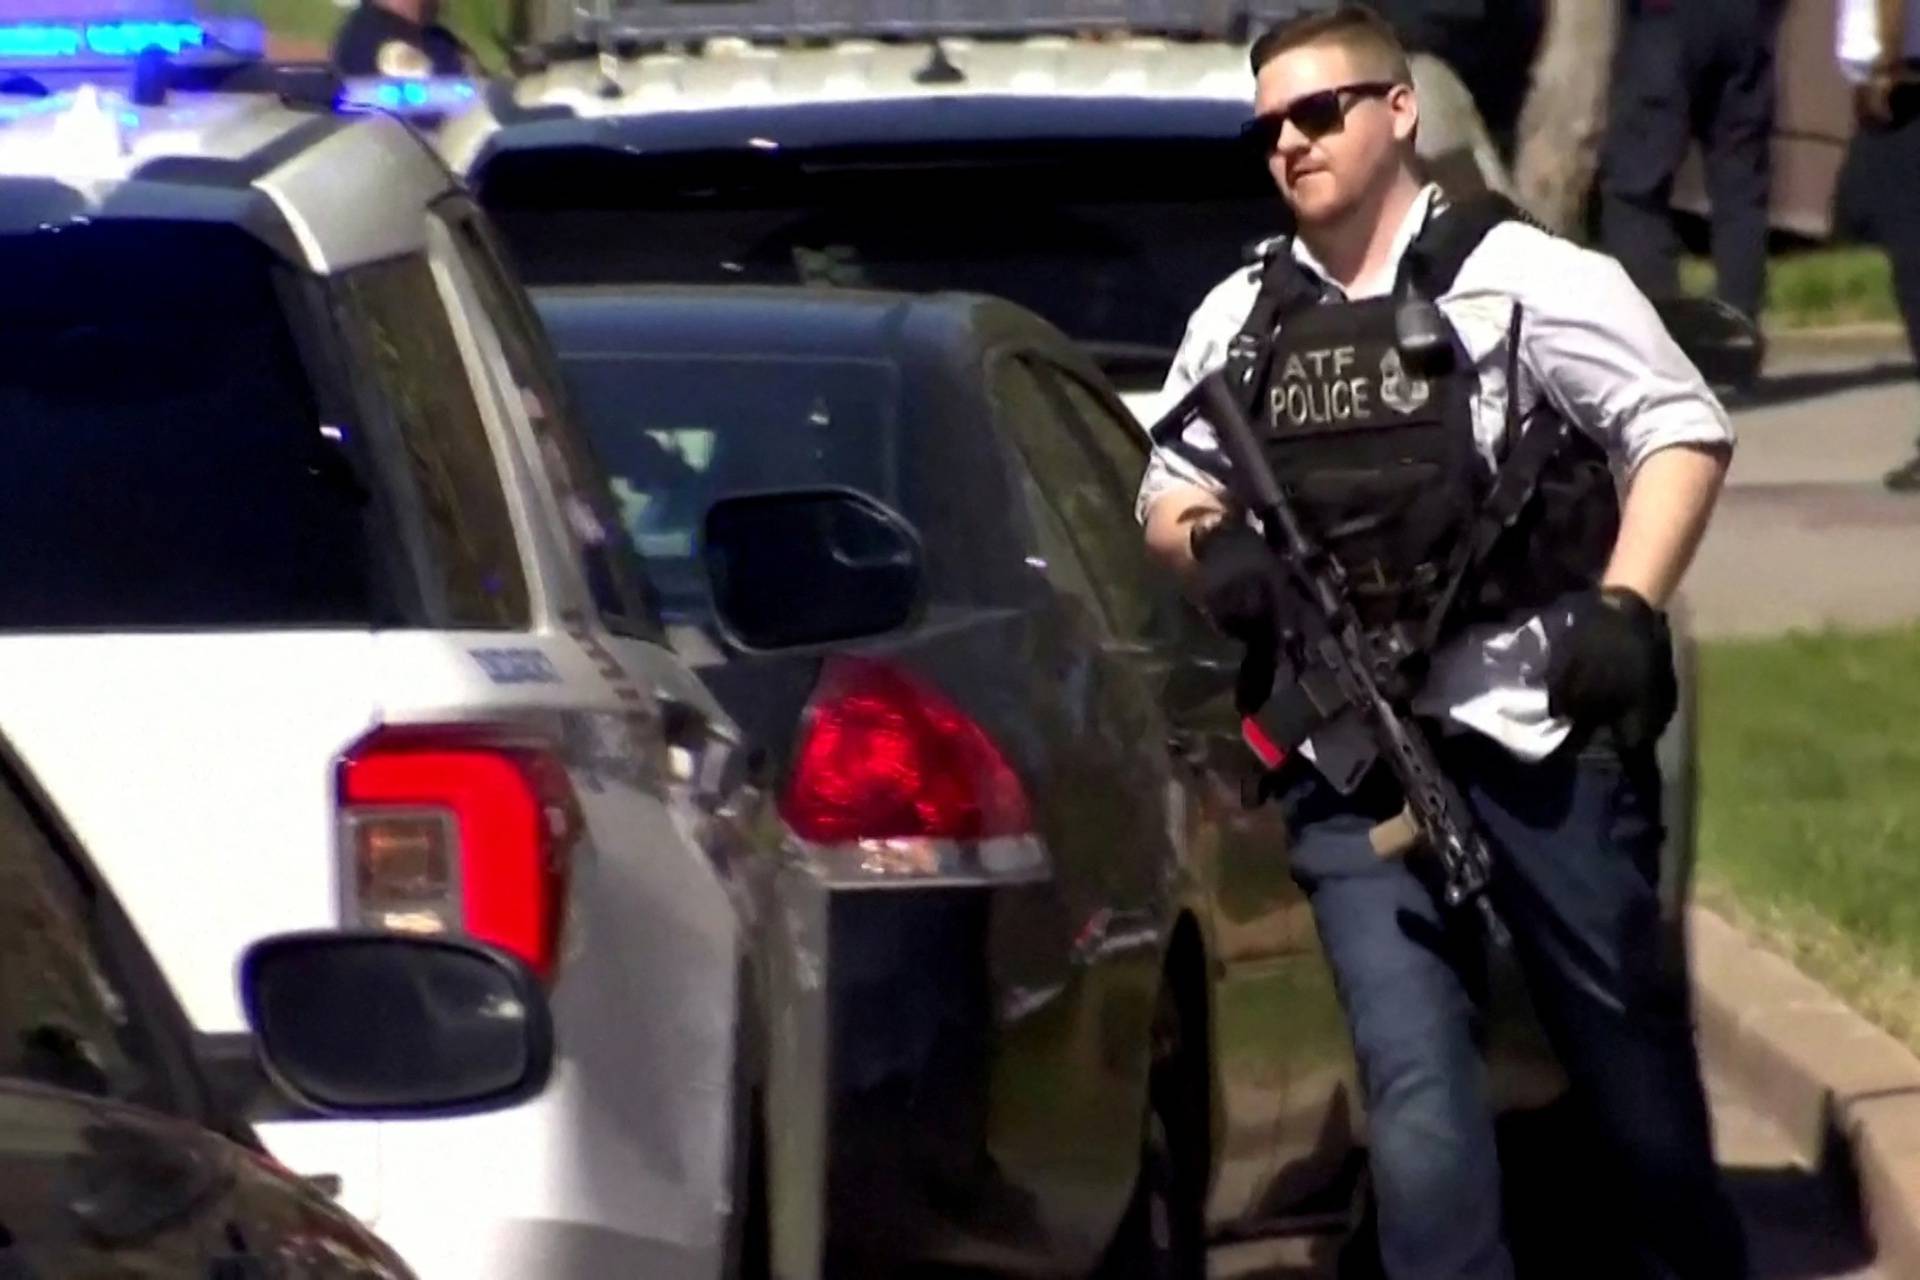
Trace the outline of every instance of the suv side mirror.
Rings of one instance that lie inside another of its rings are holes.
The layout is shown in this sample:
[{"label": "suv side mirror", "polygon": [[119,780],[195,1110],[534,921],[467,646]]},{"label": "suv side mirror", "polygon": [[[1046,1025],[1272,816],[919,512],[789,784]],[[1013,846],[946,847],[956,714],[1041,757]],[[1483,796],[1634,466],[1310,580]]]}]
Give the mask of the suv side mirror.
[{"label": "suv side mirror", "polygon": [[318,931],[274,936],[250,946],[240,964],[241,997],[267,1074],[293,1101],[325,1115],[412,1118],[500,1109],[543,1090],[552,1069],[553,1035],[548,1006],[537,979],[519,959],[492,947],[446,938],[371,932]]},{"label": "suv side mirror", "polygon": [[1711,386],[1745,388],[1757,380],[1765,348],[1757,323],[1737,309],[1715,298],[1684,296],[1655,300],[1655,308],[1670,334]]},{"label": "suv side mirror", "polygon": [[741,495],[718,500],[706,511],[702,550],[717,620],[728,641],[740,649],[761,651],[840,642],[886,633],[906,625],[917,615],[925,586],[919,535],[905,519],[869,495],[845,488],[816,488]]}]

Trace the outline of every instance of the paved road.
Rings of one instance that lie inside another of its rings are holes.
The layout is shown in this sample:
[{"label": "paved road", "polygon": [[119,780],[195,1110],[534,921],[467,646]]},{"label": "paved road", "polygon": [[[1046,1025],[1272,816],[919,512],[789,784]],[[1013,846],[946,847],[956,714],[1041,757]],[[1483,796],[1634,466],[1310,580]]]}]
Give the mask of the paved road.
[{"label": "paved road", "polygon": [[1920,385],[1905,362],[1858,352],[1795,359],[1769,378],[1755,398],[1735,409],[1740,441],[1728,489],[1684,589],[1701,635],[1758,635],[1795,627],[1888,625],[1920,616],[1920,495],[1889,494],[1878,483],[1883,472],[1912,455],[1920,428]]},{"label": "paved road", "polygon": [[[1715,1078],[1709,1082],[1713,1097],[1717,1148],[1731,1188],[1747,1226],[1753,1257],[1753,1280],[1897,1280],[1874,1266],[1856,1224],[1844,1209],[1845,1197],[1796,1163],[1791,1149],[1764,1115]],[[1242,1245],[1216,1250],[1210,1270],[1213,1280],[1331,1280],[1330,1242],[1295,1240]],[[1576,1272],[1584,1277],[1589,1272],[1551,1254],[1521,1280],[1564,1280]],[[1543,1168],[1539,1176],[1548,1183],[1565,1179],[1565,1169]]]}]

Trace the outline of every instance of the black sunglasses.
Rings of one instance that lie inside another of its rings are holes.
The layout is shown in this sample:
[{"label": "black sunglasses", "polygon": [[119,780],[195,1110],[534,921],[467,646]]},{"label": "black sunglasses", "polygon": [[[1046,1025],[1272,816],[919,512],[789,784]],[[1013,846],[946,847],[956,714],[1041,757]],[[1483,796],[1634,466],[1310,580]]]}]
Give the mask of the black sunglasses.
[{"label": "black sunglasses", "polygon": [[1303,95],[1283,108],[1254,116],[1241,127],[1242,137],[1268,153],[1275,147],[1286,124],[1290,120],[1307,139],[1315,139],[1338,130],[1343,126],[1346,112],[1360,97],[1384,97],[1398,86],[1397,82],[1372,81],[1347,84]]}]

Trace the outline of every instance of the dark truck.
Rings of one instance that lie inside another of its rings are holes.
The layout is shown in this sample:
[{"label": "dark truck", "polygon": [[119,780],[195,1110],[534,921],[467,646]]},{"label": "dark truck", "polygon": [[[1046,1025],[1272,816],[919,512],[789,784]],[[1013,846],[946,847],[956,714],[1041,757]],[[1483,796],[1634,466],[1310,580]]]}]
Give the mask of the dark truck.
[{"label": "dark truck", "polygon": [[[1188,313],[1260,241],[1290,229],[1261,157],[1242,143],[1238,129],[1250,111],[1246,42],[1258,22],[1321,6],[1314,0],[1068,0],[1020,5],[971,0],[936,7],[776,0],[666,6],[635,1],[605,9],[587,26],[552,28],[532,68],[444,132],[438,143],[501,226],[527,279],[537,286],[631,283],[822,285],[993,293],[1032,309],[1086,349],[1137,415],[1150,414]],[[1678,919],[1692,860],[1692,656],[1682,608],[1677,627],[1684,706],[1666,740],[1671,911]],[[1406,0],[1403,13],[1433,45],[1461,46],[1505,4],[1523,44],[1537,25],[1524,0]],[[1423,122],[1422,151],[1452,189],[1504,182],[1497,149],[1486,132]],[[1712,380],[1736,384],[1751,375],[1752,333],[1709,312],[1684,313],[1668,317]],[[1466,90],[1438,58],[1414,57],[1422,99],[1455,100]]]}]

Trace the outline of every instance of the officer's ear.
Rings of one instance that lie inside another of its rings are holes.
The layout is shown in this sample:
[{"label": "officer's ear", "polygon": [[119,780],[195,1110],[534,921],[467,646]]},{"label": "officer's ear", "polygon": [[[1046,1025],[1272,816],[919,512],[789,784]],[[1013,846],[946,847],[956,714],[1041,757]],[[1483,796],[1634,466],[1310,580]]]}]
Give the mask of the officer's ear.
[{"label": "officer's ear", "polygon": [[1415,147],[1419,122],[1419,106],[1416,92],[1410,84],[1398,84],[1387,94],[1386,103],[1390,112],[1396,141],[1410,151]]}]

